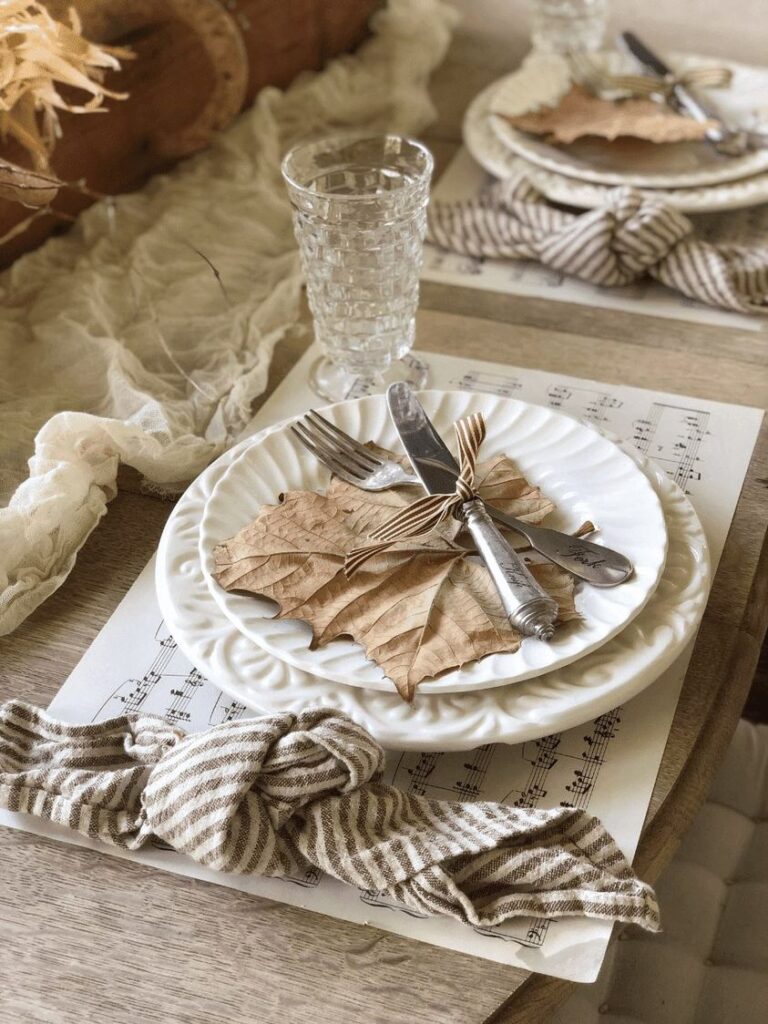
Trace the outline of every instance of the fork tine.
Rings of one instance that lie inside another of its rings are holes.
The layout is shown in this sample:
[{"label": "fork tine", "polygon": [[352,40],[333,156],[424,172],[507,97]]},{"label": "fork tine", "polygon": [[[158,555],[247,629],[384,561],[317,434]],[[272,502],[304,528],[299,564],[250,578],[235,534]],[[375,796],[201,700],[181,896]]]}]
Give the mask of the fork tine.
[{"label": "fork tine", "polygon": [[365,478],[365,473],[357,466],[346,464],[340,460],[339,453],[325,445],[316,437],[310,434],[303,423],[297,422],[291,425],[291,429],[294,434],[309,451],[321,462],[335,474],[351,482],[358,482]]},{"label": "fork tine", "polygon": [[334,465],[334,460],[328,457],[318,449],[310,435],[303,431],[303,425],[299,422],[290,425],[291,430],[294,435],[307,450],[320,462],[333,472],[338,468],[338,464]]},{"label": "fork tine", "polygon": [[363,444],[343,431],[314,410],[310,409],[305,418],[310,420],[332,440],[342,444],[366,461],[371,463],[372,469],[382,465],[382,460]]},{"label": "fork tine", "polygon": [[367,475],[373,472],[381,465],[380,461],[370,457],[364,457],[336,438],[336,436],[325,430],[319,425],[305,417],[300,423],[308,436],[312,438],[316,444],[325,447],[341,461]]},{"label": "fork tine", "polygon": [[314,456],[318,461],[329,469],[338,477],[355,486],[361,486],[361,478],[354,476],[343,469],[339,463],[335,462],[331,466],[325,456],[318,451],[311,442],[306,439],[298,430],[291,426],[291,428],[297,438]]}]

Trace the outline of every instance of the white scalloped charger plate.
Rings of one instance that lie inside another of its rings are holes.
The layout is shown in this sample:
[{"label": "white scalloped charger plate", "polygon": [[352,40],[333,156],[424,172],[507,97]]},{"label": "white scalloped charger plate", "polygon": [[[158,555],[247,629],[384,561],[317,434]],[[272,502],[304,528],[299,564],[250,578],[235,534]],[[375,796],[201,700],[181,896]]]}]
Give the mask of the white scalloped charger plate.
[{"label": "white scalloped charger plate", "polygon": [[[518,681],[567,665],[609,640],[640,612],[658,583],[666,555],[666,528],[659,500],[645,475],[621,449],[592,428],[551,409],[513,399],[460,391],[425,391],[419,397],[440,433],[450,439],[453,424],[464,415],[480,411],[485,417],[487,432],[481,452],[482,459],[502,452],[512,456],[527,479],[540,487],[560,511],[546,521],[570,531],[588,519],[600,524],[598,541],[626,553],[636,568],[630,581],[609,590],[577,584],[576,606],[582,620],[559,628],[550,643],[527,637],[517,652],[491,655],[420,684],[421,693],[456,693]],[[279,494],[294,489],[322,490],[331,476],[296,440],[287,425],[254,437],[253,442],[219,479],[204,510],[200,533],[200,559],[213,597],[236,628],[277,658],[318,677],[333,682],[392,692],[393,684],[355,641],[342,638],[315,650],[310,649],[311,629],[304,621],[275,618],[272,601],[224,590],[212,579],[214,548],[254,519],[263,505],[276,503]],[[327,407],[322,414],[352,436],[398,450],[400,445],[383,396],[372,396]]]},{"label": "white scalloped charger plate", "polygon": [[[491,122],[491,108],[498,83],[494,83],[477,95],[468,108],[463,121],[463,139],[472,157],[486,170],[497,178],[505,179],[522,172],[548,199],[574,207],[591,208],[603,205],[616,186],[586,181],[543,168],[517,155],[498,139]],[[749,207],[768,201],[768,171],[737,180],[705,186],[677,188],[641,188],[640,191],[652,198],[660,200],[683,212],[708,212]]]},{"label": "white scalloped charger plate", "polygon": [[[430,696],[420,693],[410,706],[394,694],[329,683],[295,669],[287,675],[284,665],[234,628],[210,595],[199,559],[199,532],[203,509],[220,475],[252,443],[249,439],[226,454],[197,478],[177,504],[160,541],[155,580],[162,614],[181,650],[208,678],[235,699],[263,713],[300,710],[312,704],[343,709],[389,749],[442,751],[469,749],[489,742],[520,743],[573,727],[610,710],[641,692],[670,666],[694,634],[703,613],[709,591],[710,567],[707,543],[696,513],[680,489],[659,469],[644,461],[643,466],[660,498],[667,523],[669,548],[661,581],[646,607],[628,627],[603,647],[564,669],[511,685],[463,694]],[[169,591],[167,580],[180,583]]]},{"label": "white scalloped charger plate", "polygon": [[[529,162],[551,171],[598,184],[656,188],[685,188],[711,185],[747,177],[768,170],[768,149],[758,149],[737,157],[724,156],[705,142],[683,142],[661,145],[638,139],[611,140],[586,137],[568,145],[553,145],[538,137],[515,128],[493,112],[490,117],[491,128],[504,146]],[[729,88],[706,90],[707,97],[730,123],[752,129],[758,127],[756,111],[768,112],[768,69],[686,54],[672,54],[668,62],[679,72],[723,63],[733,72]],[[559,100],[552,92],[558,66],[565,88],[560,85],[560,94],[570,88],[570,74],[566,60],[556,54],[527,59],[521,68],[495,83],[491,111],[513,115],[542,106],[551,106]],[[612,74],[638,74],[638,65],[630,55],[613,50],[595,54],[591,58],[598,68]]]}]

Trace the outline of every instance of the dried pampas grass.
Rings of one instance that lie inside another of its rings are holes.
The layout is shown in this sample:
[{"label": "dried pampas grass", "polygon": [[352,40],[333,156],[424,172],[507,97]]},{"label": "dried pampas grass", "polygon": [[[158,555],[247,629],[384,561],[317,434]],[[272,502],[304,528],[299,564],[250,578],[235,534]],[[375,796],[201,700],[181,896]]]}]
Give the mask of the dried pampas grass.
[{"label": "dried pampas grass", "polygon": [[[41,3],[30,0],[0,0],[0,134],[4,137],[12,136],[29,152],[37,170],[46,170],[56,140],[61,134],[58,111],[63,110],[73,113],[88,113],[102,111],[105,98],[125,99],[127,94],[117,93],[104,88],[102,82],[106,69],[119,69],[121,60],[132,57],[131,51],[125,48],[95,45],[82,38],[80,20],[74,8],[69,9],[69,25],[54,20]],[[90,98],[78,104],[65,100],[58,91],[60,85],[69,86],[87,93]]]}]

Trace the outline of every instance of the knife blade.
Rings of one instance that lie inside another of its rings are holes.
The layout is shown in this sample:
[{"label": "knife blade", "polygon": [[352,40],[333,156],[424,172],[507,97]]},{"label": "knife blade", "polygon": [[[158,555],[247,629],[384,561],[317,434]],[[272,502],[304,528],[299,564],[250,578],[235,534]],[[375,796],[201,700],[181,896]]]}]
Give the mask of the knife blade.
[{"label": "knife blade", "polygon": [[[544,527],[537,527],[519,520],[484,502],[484,506],[493,520],[520,533],[549,560],[579,578],[599,587],[615,586],[625,582],[633,573],[632,563],[623,555],[609,548]],[[453,493],[460,470],[458,463],[428,418],[422,407],[405,388],[392,387],[388,400],[391,415],[408,454],[413,468],[426,490],[432,493]]]},{"label": "knife blade", "polygon": [[[720,124],[718,128],[707,130],[706,140],[719,147],[727,146],[731,140],[737,147],[739,152],[746,148],[745,133],[733,129],[713,106],[693,93],[687,86],[676,84],[673,89],[674,106],[699,122],[714,120]],[[674,75],[673,70],[633,32],[625,31],[620,34],[619,39],[628,52],[653,74],[663,78],[671,79]]]},{"label": "knife blade", "polygon": [[439,435],[407,383],[397,382],[388,389],[387,402],[391,417],[410,459],[413,468],[428,493],[453,494],[460,469],[458,463]]},{"label": "knife blade", "polygon": [[[535,580],[518,555],[495,526],[480,499],[474,498],[461,506],[462,517],[491,575],[510,623],[524,635],[549,640],[553,637],[557,605]],[[459,469],[457,462],[435,429],[407,382],[398,382],[389,386],[387,397],[389,412],[414,470],[429,494],[453,494]]]},{"label": "knife blade", "polygon": [[627,49],[636,59],[655,75],[662,77],[673,76],[673,71],[660,57],[647,47],[645,43],[634,33],[630,31],[621,32],[620,38]]}]

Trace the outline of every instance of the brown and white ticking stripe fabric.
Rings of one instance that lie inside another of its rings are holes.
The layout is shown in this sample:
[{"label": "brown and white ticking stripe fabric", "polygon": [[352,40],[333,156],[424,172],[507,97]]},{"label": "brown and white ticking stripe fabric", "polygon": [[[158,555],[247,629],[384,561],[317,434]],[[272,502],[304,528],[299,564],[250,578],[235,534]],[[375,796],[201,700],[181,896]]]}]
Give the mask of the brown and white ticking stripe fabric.
[{"label": "brown and white ticking stripe fabric", "polygon": [[612,190],[604,206],[577,215],[551,206],[522,174],[490,185],[477,200],[453,203],[432,203],[428,210],[429,240],[447,250],[473,257],[534,259],[558,271],[607,287],[626,285],[646,274],[692,298],[711,305],[746,313],[768,312],[768,245],[749,248],[708,242],[695,238],[693,226],[687,217],[656,199],[629,188]]},{"label": "brown and white ticking stripe fabric", "polygon": [[130,715],[91,725],[66,725],[23,701],[12,701],[0,706],[0,807],[41,817],[123,849],[137,850],[156,836],[205,866],[223,872],[280,876],[313,866],[361,889],[381,891],[418,911],[449,916],[474,925],[491,926],[515,916],[584,916],[632,923],[658,931],[658,909],[652,889],[640,881],[598,820],[577,809],[524,809],[486,802],[468,803],[437,801],[410,794],[379,782],[385,754],[368,733],[339,711],[319,709],[234,721],[188,737],[156,716]]},{"label": "brown and white ticking stripe fabric", "polygon": [[345,558],[345,574],[349,578],[373,556],[404,540],[425,537],[474,496],[475,471],[478,453],[486,434],[486,427],[482,413],[473,413],[457,422],[454,426],[458,443],[460,472],[457,478],[454,492],[447,494],[428,494],[400,510],[370,534],[371,544],[351,550]]}]

